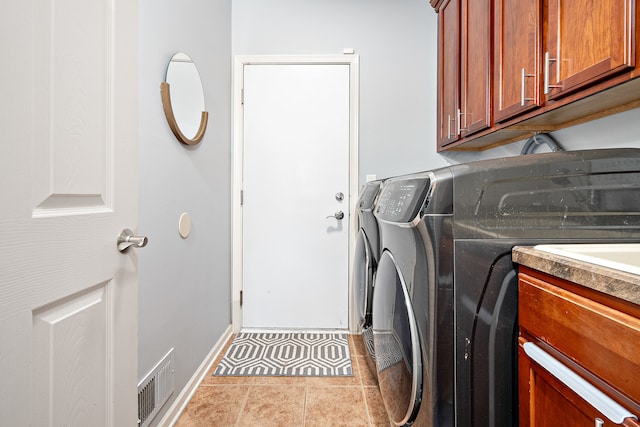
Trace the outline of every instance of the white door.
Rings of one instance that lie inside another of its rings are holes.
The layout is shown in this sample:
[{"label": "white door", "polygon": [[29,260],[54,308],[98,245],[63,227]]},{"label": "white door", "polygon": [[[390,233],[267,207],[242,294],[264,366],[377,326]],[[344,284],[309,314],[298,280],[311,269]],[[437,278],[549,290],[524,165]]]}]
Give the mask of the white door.
[{"label": "white door", "polygon": [[134,426],[137,422],[137,279],[135,250],[123,255],[115,247],[120,230],[137,226],[137,2],[129,0],[94,0],[70,2],[15,1],[4,4],[0,19],[0,130],[0,399],[0,426]]},{"label": "white door", "polygon": [[243,327],[248,328],[348,328],[349,152],[349,65],[245,65],[244,70],[243,250]]}]

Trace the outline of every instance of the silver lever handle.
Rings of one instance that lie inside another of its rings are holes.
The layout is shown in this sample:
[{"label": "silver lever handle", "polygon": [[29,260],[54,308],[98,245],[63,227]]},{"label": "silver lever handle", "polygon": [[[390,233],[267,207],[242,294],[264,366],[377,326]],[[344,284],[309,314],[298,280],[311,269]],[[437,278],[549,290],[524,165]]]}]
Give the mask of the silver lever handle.
[{"label": "silver lever handle", "polygon": [[545,51],[544,62],[544,83],[543,92],[545,95],[550,93],[552,88],[562,88],[562,85],[554,85],[550,84],[550,62],[557,62],[557,58],[550,58],[550,53]]},{"label": "silver lever handle", "polygon": [[338,211],[333,215],[325,217],[328,218],[334,218],[338,220],[342,220],[344,218],[344,214],[342,211]]},{"label": "silver lever handle", "polygon": [[536,77],[536,75],[534,74],[527,74],[525,68],[522,68],[521,73],[521,106],[525,106],[525,102],[528,101],[535,101],[535,98],[531,98],[525,97],[526,87],[525,82],[525,78],[529,78]]},{"label": "silver lever handle", "polygon": [[135,236],[130,229],[124,229],[118,237],[117,242],[117,246],[119,251],[123,253],[127,252],[130,247],[133,246],[140,248],[146,246],[148,242],[148,238],[144,236]]}]

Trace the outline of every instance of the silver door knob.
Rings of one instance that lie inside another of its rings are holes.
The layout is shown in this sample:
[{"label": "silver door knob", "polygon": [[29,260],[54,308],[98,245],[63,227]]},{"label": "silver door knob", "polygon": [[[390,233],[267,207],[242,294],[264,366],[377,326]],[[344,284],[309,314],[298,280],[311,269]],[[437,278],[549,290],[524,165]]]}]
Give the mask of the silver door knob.
[{"label": "silver door knob", "polygon": [[334,218],[338,220],[342,220],[344,218],[344,214],[342,211],[338,211],[333,215],[325,217],[328,218]]},{"label": "silver door knob", "polygon": [[148,238],[144,236],[135,236],[130,229],[124,229],[118,237],[117,242],[117,246],[119,251],[123,253],[127,252],[130,247],[132,246],[140,248],[146,246],[148,242]]}]

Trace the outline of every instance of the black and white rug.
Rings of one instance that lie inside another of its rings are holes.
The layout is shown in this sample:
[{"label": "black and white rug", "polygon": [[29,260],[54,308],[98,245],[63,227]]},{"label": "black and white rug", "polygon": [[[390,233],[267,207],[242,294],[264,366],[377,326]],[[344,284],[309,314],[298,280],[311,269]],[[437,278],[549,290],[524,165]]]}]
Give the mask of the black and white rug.
[{"label": "black and white rug", "polygon": [[213,375],[218,376],[349,376],[353,375],[347,334],[337,333],[239,333],[234,339],[227,352],[214,371]]}]

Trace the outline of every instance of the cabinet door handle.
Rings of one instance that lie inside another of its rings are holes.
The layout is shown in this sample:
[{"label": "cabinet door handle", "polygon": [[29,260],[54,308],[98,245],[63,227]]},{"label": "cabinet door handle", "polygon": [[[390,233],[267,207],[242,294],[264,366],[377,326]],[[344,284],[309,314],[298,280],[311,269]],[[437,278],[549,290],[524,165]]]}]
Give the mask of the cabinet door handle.
[{"label": "cabinet door handle", "polygon": [[[454,116],[452,120],[452,118],[450,114],[448,116],[448,134],[447,138],[448,140],[451,139],[452,135],[451,130],[451,123],[453,119],[454,123],[456,119]],[[460,110],[458,109],[457,111],[459,112]],[[459,130],[458,133],[459,135]]]},{"label": "cabinet door handle", "polygon": [[467,131],[467,128],[462,128],[461,125],[461,116],[464,115],[465,115],[465,121],[466,119],[466,113],[462,113],[460,108],[458,108],[457,111],[457,135],[461,135],[462,131]]},{"label": "cabinet door handle", "polygon": [[550,85],[550,79],[549,75],[550,71],[550,62],[556,62],[558,58],[550,58],[550,53],[545,51],[544,68],[544,93],[545,95],[549,93],[551,88],[562,88],[562,85]]},{"label": "cabinet door handle", "polygon": [[633,414],[585,380],[559,361],[548,354],[532,342],[528,342],[522,345],[524,350],[529,357],[561,382],[567,386],[598,411],[615,423],[622,424],[625,418],[638,419]]},{"label": "cabinet door handle", "polygon": [[536,75],[534,74],[526,74],[525,68],[522,68],[521,73],[521,106],[525,106],[525,102],[528,101],[535,101],[535,98],[529,98],[525,97],[526,88],[525,79],[526,78],[536,77]]}]

